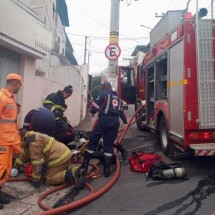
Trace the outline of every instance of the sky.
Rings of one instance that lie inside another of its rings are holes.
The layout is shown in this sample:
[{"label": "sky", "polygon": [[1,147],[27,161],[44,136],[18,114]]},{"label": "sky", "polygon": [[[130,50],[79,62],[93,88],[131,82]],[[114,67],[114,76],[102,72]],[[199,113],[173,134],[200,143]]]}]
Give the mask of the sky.
[{"label": "sky", "polygon": [[[85,63],[89,64],[90,74],[96,75],[105,70],[108,66],[108,60],[105,55],[105,49],[109,44],[111,5],[111,0],[66,0],[68,11],[70,27],[65,28],[74,50],[74,54],[79,65],[83,64],[85,59]],[[161,15],[169,10],[182,10],[186,8],[188,0],[120,0],[119,23],[119,46],[121,50],[121,54],[118,60],[118,65],[128,65],[129,61],[132,57],[131,55],[137,45],[147,45],[149,41],[150,32],[149,28],[153,28],[159,21]],[[211,0],[199,0],[199,6],[203,5],[207,8]],[[191,0],[189,9],[194,8],[195,2],[197,0]],[[85,56],[85,43],[87,52]],[[142,24],[148,27],[141,27]]]}]

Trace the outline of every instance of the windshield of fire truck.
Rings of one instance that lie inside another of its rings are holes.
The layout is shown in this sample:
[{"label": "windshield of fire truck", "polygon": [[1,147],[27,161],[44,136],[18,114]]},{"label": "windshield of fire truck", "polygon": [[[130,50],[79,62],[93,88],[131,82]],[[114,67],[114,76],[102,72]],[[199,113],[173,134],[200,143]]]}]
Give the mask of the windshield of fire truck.
[{"label": "windshield of fire truck", "polygon": [[133,69],[129,68],[124,68],[122,69],[121,70],[121,83],[124,85],[130,86],[134,86],[134,76]]}]

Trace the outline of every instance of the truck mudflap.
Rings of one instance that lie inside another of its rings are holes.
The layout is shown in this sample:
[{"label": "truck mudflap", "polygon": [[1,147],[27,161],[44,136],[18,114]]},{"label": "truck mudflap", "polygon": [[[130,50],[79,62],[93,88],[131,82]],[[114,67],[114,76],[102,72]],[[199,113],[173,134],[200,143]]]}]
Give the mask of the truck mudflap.
[{"label": "truck mudflap", "polygon": [[192,148],[195,152],[194,156],[215,156],[215,143],[207,143],[203,144],[190,144],[190,148]]}]

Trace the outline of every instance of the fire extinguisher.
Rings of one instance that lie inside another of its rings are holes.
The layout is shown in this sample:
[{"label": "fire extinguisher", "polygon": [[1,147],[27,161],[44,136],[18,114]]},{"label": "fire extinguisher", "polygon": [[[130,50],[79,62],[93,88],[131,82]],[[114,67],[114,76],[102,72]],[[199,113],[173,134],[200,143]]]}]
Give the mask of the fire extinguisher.
[{"label": "fire extinguisher", "polygon": [[32,175],[32,164],[31,163],[27,163],[25,166],[25,174],[27,177],[31,177]]}]

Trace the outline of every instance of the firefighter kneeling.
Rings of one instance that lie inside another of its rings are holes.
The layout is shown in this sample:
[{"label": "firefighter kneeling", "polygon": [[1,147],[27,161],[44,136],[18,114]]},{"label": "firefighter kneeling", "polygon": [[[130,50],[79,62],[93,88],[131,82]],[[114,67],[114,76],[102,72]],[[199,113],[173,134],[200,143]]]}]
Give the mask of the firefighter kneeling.
[{"label": "firefighter kneeling", "polygon": [[85,181],[85,176],[82,172],[75,170],[71,163],[72,153],[69,148],[62,143],[58,142],[54,138],[49,136],[45,134],[42,134],[38,132],[28,131],[25,129],[20,129],[21,136],[23,140],[22,144],[23,150],[19,157],[15,160],[14,167],[18,169],[23,166],[27,163],[31,162],[32,166],[32,170],[31,181],[32,186],[39,188],[41,179],[44,177],[46,185],[57,185],[65,183],[65,182],[70,183],[74,182],[77,188],[80,189],[84,187]]}]

